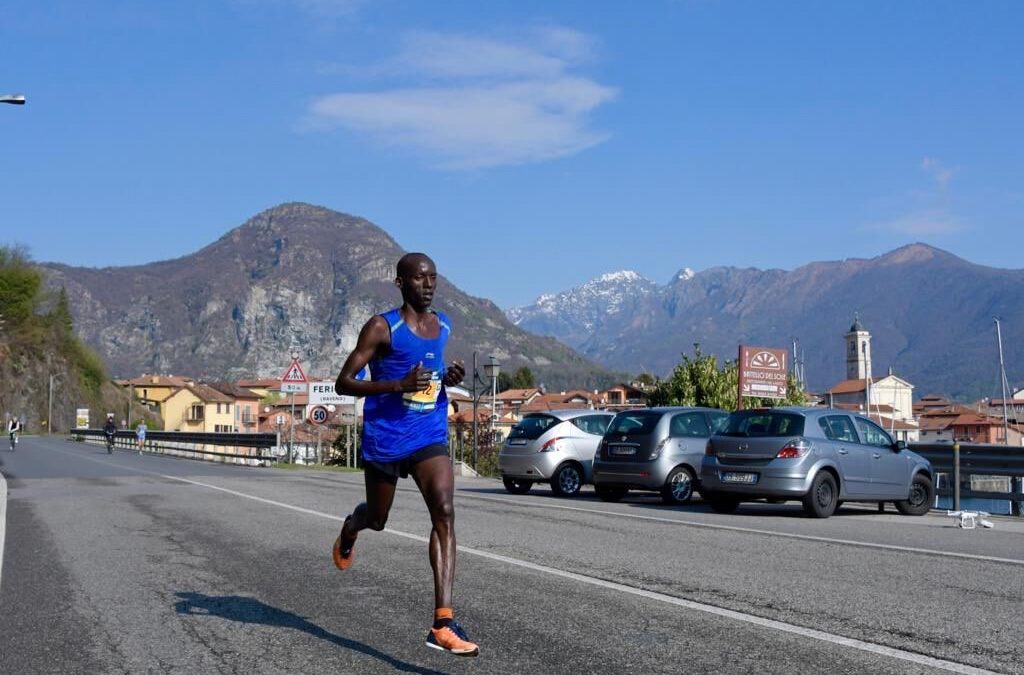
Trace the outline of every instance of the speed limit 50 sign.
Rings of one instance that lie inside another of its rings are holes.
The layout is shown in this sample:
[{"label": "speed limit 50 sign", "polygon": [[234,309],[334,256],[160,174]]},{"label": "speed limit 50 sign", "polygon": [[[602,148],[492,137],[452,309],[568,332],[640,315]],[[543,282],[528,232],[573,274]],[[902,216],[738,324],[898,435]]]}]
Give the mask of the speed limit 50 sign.
[{"label": "speed limit 50 sign", "polygon": [[314,424],[324,424],[327,420],[329,416],[329,410],[324,406],[318,406],[311,407],[309,414],[309,421]]}]

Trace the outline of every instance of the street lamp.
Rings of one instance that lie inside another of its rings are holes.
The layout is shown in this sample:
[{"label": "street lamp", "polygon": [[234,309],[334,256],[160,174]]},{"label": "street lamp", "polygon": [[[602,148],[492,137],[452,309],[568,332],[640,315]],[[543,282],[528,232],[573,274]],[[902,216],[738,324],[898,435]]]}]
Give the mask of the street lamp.
[{"label": "street lamp", "polygon": [[5,103],[17,105],[24,105],[26,101],[26,97],[22,94],[7,94],[5,95],[0,95],[0,103]]},{"label": "street lamp", "polygon": [[478,396],[477,391],[477,383],[485,386],[489,384],[492,392],[492,416],[496,409],[496,391],[497,381],[500,371],[500,365],[492,354],[489,358],[489,362],[483,365],[485,375],[491,382],[481,379],[477,365],[477,353],[473,352],[472,390],[473,402],[473,425],[472,429],[473,451],[473,465],[475,470],[477,465],[478,445],[478,416],[477,411],[479,400],[487,390],[483,388]]}]

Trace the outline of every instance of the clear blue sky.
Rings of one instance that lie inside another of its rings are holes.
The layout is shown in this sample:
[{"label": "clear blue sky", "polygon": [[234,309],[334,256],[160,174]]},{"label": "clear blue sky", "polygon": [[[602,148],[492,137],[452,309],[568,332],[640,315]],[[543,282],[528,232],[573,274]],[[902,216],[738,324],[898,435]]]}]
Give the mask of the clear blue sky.
[{"label": "clear blue sky", "polygon": [[924,241],[981,264],[1020,269],[1024,246],[1024,2],[740,2],[647,0],[643,2],[435,2],[404,0],[180,0],[175,2],[6,0],[0,6],[0,93],[25,92],[27,106],[0,106],[0,243],[23,243],[38,260],[93,266],[141,263],[189,254],[267,207],[286,201],[306,201],[369,218],[407,249],[427,251],[456,285],[505,306],[530,303],[540,292],[563,290],[609,270],[633,269],[663,284],[679,269],[725,265],[793,268],[810,261],[874,256],[906,243]]}]

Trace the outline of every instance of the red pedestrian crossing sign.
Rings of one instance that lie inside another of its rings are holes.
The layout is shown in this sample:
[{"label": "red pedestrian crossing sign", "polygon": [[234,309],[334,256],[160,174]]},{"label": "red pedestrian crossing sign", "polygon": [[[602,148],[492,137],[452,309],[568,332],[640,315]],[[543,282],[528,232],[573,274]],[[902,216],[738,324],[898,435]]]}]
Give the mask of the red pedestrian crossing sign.
[{"label": "red pedestrian crossing sign", "polygon": [[301,393],[307,391],[308,380],[297,358],[294,359],[281,378],[281,391],[285,393]]}]

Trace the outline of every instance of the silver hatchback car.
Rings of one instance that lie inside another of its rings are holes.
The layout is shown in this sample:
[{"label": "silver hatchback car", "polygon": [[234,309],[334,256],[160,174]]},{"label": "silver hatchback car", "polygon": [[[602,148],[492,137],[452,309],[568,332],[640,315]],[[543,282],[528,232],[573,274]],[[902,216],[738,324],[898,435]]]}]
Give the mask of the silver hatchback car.
[{"label": "silver hatchback car", "polygon": [[592,459],[603,434],[613,417],[613,413],[586,409],[572,409],[527,414],[514,426],[499,453],[499,467],[505,488],[513,494],[526,494],[535,482],[548,481],[557,496],[577,496],[583,484],[592,482]]},{"label": "silver hatchback car", "polygon": [[681,504],[689,501],[697,485],[700,465],[708,438],[725,423],[729,413],[718,409],[685,407],[657,407],[624,411],[617,414],[606,432],[594,461],[594,482],[596,494],[604,501],[619,501],[632,489],[660,492],[663,502],[670,504]]},{"label": "silver hatchback car", "polygon": [[894,442],[887,432],[870,419],[835,409],[811,408],[775,408],[736,411],[730,415],[723,430],[708,441],[701,471],[703,496],[717,512],[733,512],[741,501],[764,499],[775,501],[800,500],[809,516],[822,518],[830,516],[843,501],[894,502],[900,512],[907,515],[924,515],[934,501],[933,472],[929,461],[908,449],[904,441]]}]

